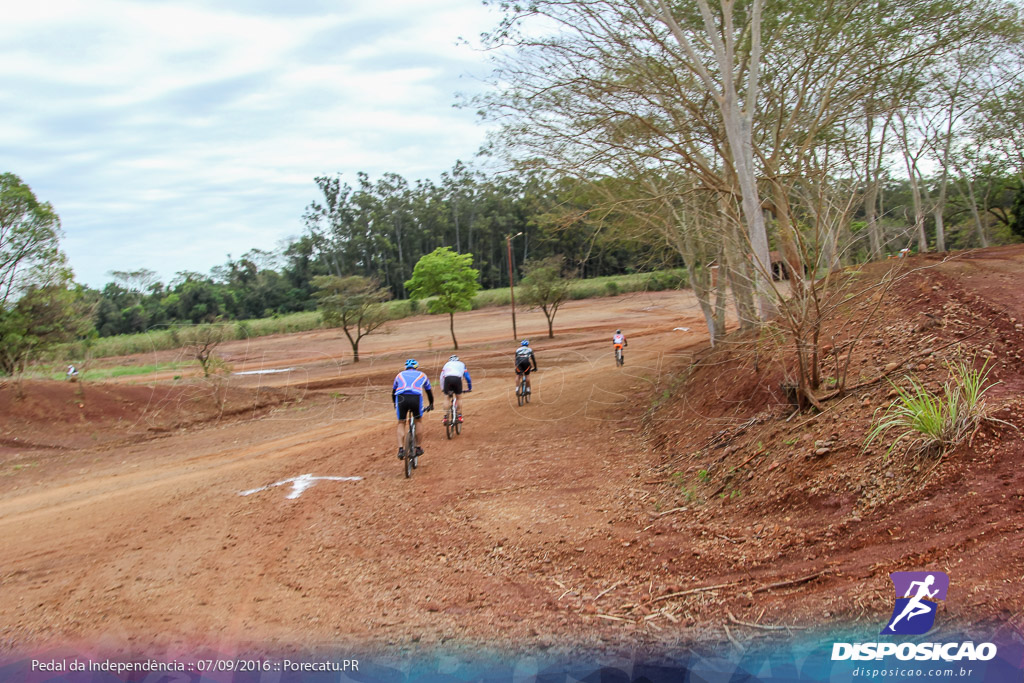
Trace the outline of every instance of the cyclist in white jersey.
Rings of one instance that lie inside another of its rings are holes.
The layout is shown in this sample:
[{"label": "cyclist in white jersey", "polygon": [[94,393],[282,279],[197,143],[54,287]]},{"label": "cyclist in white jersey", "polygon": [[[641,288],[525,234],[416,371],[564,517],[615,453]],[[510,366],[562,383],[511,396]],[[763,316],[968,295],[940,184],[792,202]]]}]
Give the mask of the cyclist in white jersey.
[{"label": "cyclist in white jersey", "polygon": [[613,336],[613,348],[616,350],[620,350],[629,345],[624,335],[622,334],[620,329],[617,329],[615,334]]},{"label": "cyclist in white jersey", "polygon": [[[450,410],[454,394],[460,396],[456,420],[461,423],[463,419],[464,400],[462,396],[464,392],[463,383],[463,378],[466,384],[465,393],[472,392],[472,381],[465,363],[461,361],[457,355],[452,355],[441,371],[438,384],[448,399],[448,409]],[[442,422],[446,424],[447,412]]]}]

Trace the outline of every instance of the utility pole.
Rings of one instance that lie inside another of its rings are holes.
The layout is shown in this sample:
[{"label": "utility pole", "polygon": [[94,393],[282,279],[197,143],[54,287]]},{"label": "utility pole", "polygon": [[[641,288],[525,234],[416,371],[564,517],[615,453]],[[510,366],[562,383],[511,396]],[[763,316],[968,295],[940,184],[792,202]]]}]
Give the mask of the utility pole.
[{"label": "utility pole", "polygon": [[523,234],[521,231],[515,235],[510,235],[506,236],[507,248],[508,268],[509,272],[510,292],[513,332],[513,338],[518,339],[516,327],[515,306],[513,280],[512,254],[511,247],[511,240]]}]

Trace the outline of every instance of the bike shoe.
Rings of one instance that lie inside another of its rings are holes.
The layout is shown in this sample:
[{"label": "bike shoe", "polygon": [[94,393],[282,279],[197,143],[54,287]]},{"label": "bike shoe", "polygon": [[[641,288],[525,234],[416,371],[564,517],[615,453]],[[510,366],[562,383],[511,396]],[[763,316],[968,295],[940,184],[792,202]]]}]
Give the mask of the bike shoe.
[{"label": "bike shoe", "polygon": [[418,457],[423,455],[423,451],[422,447],[418,446],[416,446],[415,452],[415,456]]},{"label": "bike shoe", "polygon": [[405,455],[404,452],[404,448],[399,448],[398,451],[398,456],[397,456],[399,460],[404,460]]},{"label": "bike shoe", "polygon": [[458,415],[457,417],[457,421],[460,423],[464,422],[463,421],[463,417],[462,415]]}]

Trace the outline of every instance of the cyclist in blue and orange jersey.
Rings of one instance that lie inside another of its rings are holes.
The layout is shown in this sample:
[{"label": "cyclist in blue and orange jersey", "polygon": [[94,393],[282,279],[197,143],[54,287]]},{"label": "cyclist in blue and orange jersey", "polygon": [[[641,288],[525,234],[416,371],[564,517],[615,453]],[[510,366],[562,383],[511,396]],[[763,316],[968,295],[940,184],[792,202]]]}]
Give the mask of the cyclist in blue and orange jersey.
[{"label": "cyclist in blue and orange jersey", "polygon": [[[442,369],[439,378],[439,384],[443,392],[448,399],[447,409],[451,408],[453,395],[459,395],[460,399],[456,419],[459,423],[463,421],[462,411],[464,407],[464,399],[460,398],[463,393],[463,378],[466,383],[465,393],[472,392],[472,381],[465,363],[461,361],[457,355],[452,355]],[[447,424],[447,413],[442,420],[443,424]]]},{"label": "cyclist in blue and orange jersey", "polygon": [[[628,345],[624,335],[622,334],[621,329],[617,329],[613,337],[613,349],[618,350],[623,348]],[[623,361],[624,364],[624,358]]]},{"label": "cyclist in blue and orange jersey", "polygon": [[[392,399],[396,407],[398,422],[397,431],[398,445],[398,459],[404,459],[405,455],[404,451],[405,421],[408,413],[413,412],[417,427],[418,441],[422,443],[422,435],[420,424],[423,413],[433,410],[434,399],[431,386],[427,377],[424,373],[418,370],[418,362],[414,359],[408,359],[405,364],[405,369],[398,374],[394,381],[392,391]],[[423,408],[423,397],[425,393],[429,401],[429,405],[425,412]],[[415,456],[422,455],[423,449],[417,444]]]},{"label": "cyclist in blue and orange jersey", "polygon": [[529,375],[531,371],[537,371],[537,362],[528,340],[522,340],[515,354],[515,369],[517,376],[517,387],[525,381],[525,393],[530,393],[530,380]]}]

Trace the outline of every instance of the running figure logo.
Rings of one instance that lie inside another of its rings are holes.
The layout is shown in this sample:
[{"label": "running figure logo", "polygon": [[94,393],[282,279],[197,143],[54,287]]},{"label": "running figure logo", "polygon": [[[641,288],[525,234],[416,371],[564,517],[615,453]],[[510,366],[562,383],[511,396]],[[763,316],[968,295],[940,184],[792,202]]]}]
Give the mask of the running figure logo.
[{"label": "running figure logo", "polygon": [[945,599],[949,584],[949,578],[944,572],[932,571],[930,572],[894,572],[890,574],[897,595],[891,619],[880,634],[920,635],[927,632],[933,626],[937,609],[937,601]]}]

